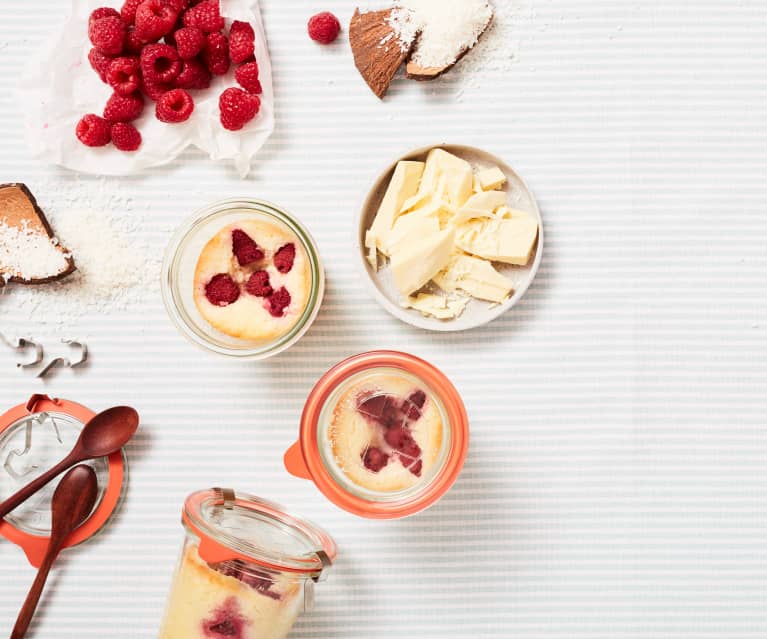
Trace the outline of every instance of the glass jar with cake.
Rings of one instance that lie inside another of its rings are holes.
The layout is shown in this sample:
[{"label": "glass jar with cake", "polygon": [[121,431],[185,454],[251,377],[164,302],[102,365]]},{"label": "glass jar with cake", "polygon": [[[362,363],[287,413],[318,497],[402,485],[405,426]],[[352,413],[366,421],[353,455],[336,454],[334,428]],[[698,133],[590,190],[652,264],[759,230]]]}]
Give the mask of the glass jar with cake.
[{"label": "glass jar with cake", "polygon": [[158,639],[282,639],[287,636],[300,614],[313,606],[314,583],[322,579],[337,555],[337,545],[326,532],[310,522],[290,515],[283,507],[259,498],[225,489],[213,489],[194,493],[187,498],[182,514],[185,536],[181,557],[174,578]]},{"label": "glass jar with cake", "polygon": [[318,314],[324,292],[324,272],[317,247],[309,232],[293,216],[275,205],[259,200],[233,199],[214,204],[199,212],[174,235],[164,258],[162,285],[163,298],[170,317],[179,330],[194,343],[218,353],[245,359],[264,359],[275,355],[290,347],[304,335]]},{"label": "glass jar with cake", "polygon": [[456,480],[463,466],[468,450],[468,420],[463,403],[456,389],[443,373],[427,362],[409,354],[391,351],[376,351],[355,356],[340,363],[322,377],[310,395],[303,412],[299,440],[285,455],[286,469],[296,476],[312,480],[325,495],[337,505],[355,514],[371,518],[397,518],[414,514],[432,505],[443,496]]}]

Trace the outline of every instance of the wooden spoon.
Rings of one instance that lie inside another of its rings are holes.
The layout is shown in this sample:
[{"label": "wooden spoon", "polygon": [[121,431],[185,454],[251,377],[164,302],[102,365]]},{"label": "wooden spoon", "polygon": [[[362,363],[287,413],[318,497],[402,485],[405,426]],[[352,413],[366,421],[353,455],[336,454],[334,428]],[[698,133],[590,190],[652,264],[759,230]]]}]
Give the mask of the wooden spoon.
[{"label": "wooden spoon", "polygon": [[52,516],[52,527],[48,548],[36,578],[32,585],[20,612],[11,635],[11,639],[22,639],[25,635],[32,619],[52,565],[70,534],[80,526],[90,514],[95,504],[97,496],[97,479],[94,471],[90,466],[79,465],[68,472],[61,480],[54,493],[51,506]]},{"label": "wooden spoon", "polygon": [[131,438],[137,429],[139,420],[138,414],[133,408],[121,406],[111,408],[96,415],[85,425],[72,451],[59,463],[0,504],[0,519],[1,519],[63,472],[81,462],[107,456],[121,449]]}]

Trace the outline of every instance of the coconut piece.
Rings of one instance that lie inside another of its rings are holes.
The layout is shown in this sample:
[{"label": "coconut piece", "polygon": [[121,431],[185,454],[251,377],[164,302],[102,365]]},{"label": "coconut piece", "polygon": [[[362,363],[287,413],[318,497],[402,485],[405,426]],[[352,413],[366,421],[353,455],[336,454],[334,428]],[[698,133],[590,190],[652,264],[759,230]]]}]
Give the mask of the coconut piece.
[{"label": "coconut piece", "polygon": [[414,62],[413,58],[416,54],[418,45],[416,44],[408,60],[406,67],[406,75],[408,79],[420,81],[431,81],[450,71],[461,59],[471,51],[482,36],[491,27],[493,20],[493,14],[489,19],[477,37],[477,41],[472,45],[464,48],[458,52],[454,61],[447,65],[434,67],[425,67]]},{"label": "coconut piece", "polygon": [[355,65],[363,78],[373,92],[379,99],[383,99],[397,71],[410,56],[415,44],[415,39],[408,43],[403,41],[391,23],[394,9],[390,9],[363,13],[357,8],[352,18],[349,29],[349,38]]},{"label": "coconut piece", "polygon": [[58,242],[45,215],[38,205],[30,190],[22,183],[0,184],[0,287],[9,282],[24,284],[41,284],[61,279],[71,274],[76,269],[74,261],[69,251]]}]

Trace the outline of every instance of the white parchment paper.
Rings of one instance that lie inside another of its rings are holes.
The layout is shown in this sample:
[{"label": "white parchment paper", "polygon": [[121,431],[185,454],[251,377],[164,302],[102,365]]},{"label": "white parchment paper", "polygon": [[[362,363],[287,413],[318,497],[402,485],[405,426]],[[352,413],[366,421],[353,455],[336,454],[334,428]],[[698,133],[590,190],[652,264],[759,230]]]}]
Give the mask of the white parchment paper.
[{"label": "white parchment paper", "polygon": [[227,19],[227,28],[233,19],[251,22],[256,33],[256,55],[263,89],[261,109],[256,118],[240,131],[233,132],[223,129],[219,119],[218,99],[223,90],[236,84],[233,64],[227,76],[214,77],[209,89],[191,92],[196,104],[191,118],[184,123],[168,124],[155,119],[154,103],[147,98],[144,113],[135,123],[144,138],[140,149],[132,153],[121,152],[111,145],[99,148],[86,147],[76,139],[75,126],[85,113],[100,114],[112,91],[91,68],[87,58],[91,45],[87,37],[88,17],[93,8],[104,5],[103,0],[72,0],[71,15],[51,37],[50,44],[31,63],[19,87],[21,103],[26,105],[24,120],[27,141],[35,158],[86,173],[109,175],[127,175],[170,162],[191,144],[207,152],[212,160],[233,160],[239,174],[244,177],[249,173],[254,157],[274,130],[274,99],[271,68],[265,33],[257,0],[221,0],[221,12]]}]

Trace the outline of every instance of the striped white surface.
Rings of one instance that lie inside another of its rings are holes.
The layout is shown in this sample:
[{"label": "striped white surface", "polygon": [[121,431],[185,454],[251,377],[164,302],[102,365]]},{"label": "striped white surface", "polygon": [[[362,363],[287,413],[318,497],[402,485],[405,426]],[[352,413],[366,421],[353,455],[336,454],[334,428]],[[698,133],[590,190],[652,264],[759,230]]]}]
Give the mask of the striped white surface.
[{"label": "striped white surface", "polygon": [[[174,166],[120,182],[152,220],[140,233],[161,252],[169,229],[202,203],[239,194],[267,197],[295,211],[316,235],[327,264],[330,288],[318,322],[308,336],[285,356],[263,364],[237,364],[200,353],[182,341],[166,319],[157,293],[148,307],[88,321],[92,366],[81,375],[59,374],[46,387],[18,373],[4,353],[0,357],[0,403],[9,407],[41,389],[100,408],[123,401],[137,406],[144,418],[141,434],[130,447],[130,488],[122,513],[99,539],[64,556],[37,619],[36,638],[143,638],[155,636],[181,537],[178,512],[184,495],[196,488],[227,483],[286,503],[332,530],[343,552],[330,581],[319,588],[317,610],[299,622],[294,638],[482,637],[548,639],[761,638],[767,635],[767,436],[764,422],[767,336],[765,128],[765,7],[761,0],[679,2],[536,0],[514,14],[520,61],[508,73],[483,76],[467,84],[457,75],[427,87],[398,81],[389,100],[380,105],[360,83],[344,44],[322,52],[304,37],[303,23],[312,11],[329,8],[348,19],[354,3],[262,0],[275,70],[279,122],[255,176],[247,183],[189,151]],[[507,158],[537,191],[547,229],[547,252],[537,281],[517,309],[485,329],[461,335],[431,335],[399,324],[369,300],[353,270],[350,226],[359,194],[386,161],[404,150],[441,139],[483,146]],[[427,358],[445,370],[461,390],[471,415],[473,439],[468,466],[457,486],[437,507],[411,520],[384,523],[359,520],[336,510],[309,484],[287,477],[280,456],[295,437],[302,403],[317,376],[342,357],[375,347],[397,347]],[[4,0],[0,5],[0,178],[67,185],[74,175],[29,161],[19,128],[20,110],[8,93],[25,58],[61,22],[66,2]],[[7,634],[34,574],[15,546],[0,543],[0,634]],[[0,326],[32,322],[14,315],[12,291],[0,298]],[[55,203],[53,190],[38,193],[43,203]]]}]

